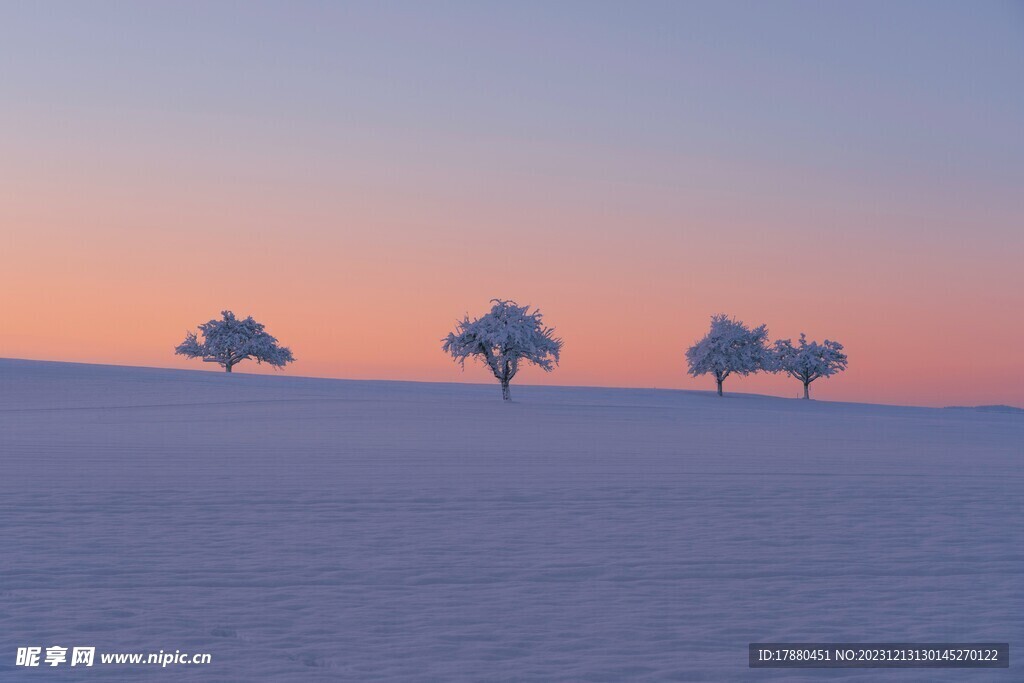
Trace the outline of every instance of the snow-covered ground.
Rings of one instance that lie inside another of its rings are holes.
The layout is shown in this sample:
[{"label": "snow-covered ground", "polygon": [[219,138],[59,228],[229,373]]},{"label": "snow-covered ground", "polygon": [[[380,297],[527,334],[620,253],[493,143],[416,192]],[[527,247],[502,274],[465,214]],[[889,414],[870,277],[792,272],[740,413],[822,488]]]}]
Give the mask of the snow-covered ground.
[{"label": "snow-covered ground", "polygon": [[[1024,412],[890,407],[667,391],[513,386],[513,404],[502,404],[498,386],[325,380],[0,360],[0,678],[15,680],[593,680],[783,680],[1024,681]],[[1010,641],[1011,670],[749,670],[746,645],[752,641]],[[209,651],[211,666],[26,669],[13,666],[18,645],[92,645],[105,652]]]}]

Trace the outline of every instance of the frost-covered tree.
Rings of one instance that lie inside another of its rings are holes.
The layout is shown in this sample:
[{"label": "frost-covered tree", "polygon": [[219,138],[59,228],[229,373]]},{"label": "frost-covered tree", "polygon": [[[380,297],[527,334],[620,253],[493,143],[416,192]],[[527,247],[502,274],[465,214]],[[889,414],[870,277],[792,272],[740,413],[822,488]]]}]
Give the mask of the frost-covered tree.
[{"label": "frost-covered tree", "polygon": [[848,360],[842,344],[827,339],[821,344],[806,341],[805,334],[801,333],[798,346],[794,346],[790,339],[776,341],[774,346],[775,364],[776,371],[784,372],[801,381],[804,389],[804,399],[809,399],[809,385],[817,379],[830,377],[847,369]]},{"label": "frost-covered tree", "polygon": [[764,324],[752,330],[742,323],[723,314],[712,316],[710,332],[686,351],[686,358],[689,365],[688,373],[695,377],[710,373],[716,378],[718,395],[722,397],[722,386],[725,379],[731,374],[745,376],[758,371],[772,369],[773,357],[767,345],[768,330]]},{"label": "frost-covered tree", "polygon": [[471,321],[467,315],[443,341],[442,349],[464,368],[466,359],[472,356],[478,357],[491,371],[500,383],[504,400],[510,400],[509,384],[517,373],[522,362],[529,362],[549,372],[558,364],[563,343],[561,339],[554,337],[554,329],[545,327],[539,310],[530,311],[528,306],[520,306],[513,302],[493,298],[491,311],[478,319]]},{"label": "frost-covered tree", "polygon": [[195,332],[188,332],[184,341],[176,347],[175,353],[190,358],[202,358],[204,362],[215,362],[223,366],[226,372],[232,372],[232,367],[241,361],[249,359],[262,363],[267,363],[277,368],[294,361],[291,349],[279,346],[277,339],[265,331],[264,325],[257,322],[250,316],[242,320],[237,319],[233,312],[225,310],[222,314],[222,319],[213,319],[198,326],[202,341]]}]

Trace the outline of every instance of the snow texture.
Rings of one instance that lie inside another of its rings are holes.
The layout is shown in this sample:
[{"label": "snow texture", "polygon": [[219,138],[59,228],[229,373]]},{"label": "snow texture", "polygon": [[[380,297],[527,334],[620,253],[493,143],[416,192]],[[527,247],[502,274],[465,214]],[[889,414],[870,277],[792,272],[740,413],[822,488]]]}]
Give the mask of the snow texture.
[{"label": "snow texture", "polygon": [[[498,399],[492,386],[346,381],[0,360],[0,501],[0,680],[373,681],[377,680],[1024,681],[1024,516],[1022,510],[1024,419],[1019,413],[845,404],[693,392],[523,386],[509,405]],[[1010,641],[1011,670],[749,670],[746,661],[749,641]],[[178,650],[213,653],[211,666],[15,669],[16,646],[93,645],[100,651]]]}]

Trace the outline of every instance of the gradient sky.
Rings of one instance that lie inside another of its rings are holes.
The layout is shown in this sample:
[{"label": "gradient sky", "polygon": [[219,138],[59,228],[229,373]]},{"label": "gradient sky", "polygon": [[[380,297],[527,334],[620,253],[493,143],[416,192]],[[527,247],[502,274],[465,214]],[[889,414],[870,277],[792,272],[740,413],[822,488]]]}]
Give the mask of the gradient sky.
[{"label": "gradient sky", "polygon": [[[813,386],[817,398],[932,405],[1024,402],[1024,2],[694,2],[462,3],[6,2],[0,13],[0,356],[211,369],[171,355],[186,330],[228,308],[257,317],[298,356],[289,375],[487,382],[483,369],[460,370],[440,352],[440,340],[463,313],[482,314],[493,296],[538,305],[566,342],[562,366],[550,375],[527,369],[519,382],[712,389],[714,380],[687,378],[682,350],[703,334],[713,312],[768,325],[773,337],[838,338],[851,356],[848,373]],[[799,396],[795,380],[762,377],[727,379],[726,390]]]}]

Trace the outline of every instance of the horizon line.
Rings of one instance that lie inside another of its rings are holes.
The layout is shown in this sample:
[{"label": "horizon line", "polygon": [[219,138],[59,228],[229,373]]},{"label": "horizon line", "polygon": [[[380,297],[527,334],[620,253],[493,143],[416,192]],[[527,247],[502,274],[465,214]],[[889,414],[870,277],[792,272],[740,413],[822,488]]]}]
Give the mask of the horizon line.
[{"label": "horizon line", "polygon": [[[238,372],[229,373],[210,370],[187,368],[59,360],[35,358],[20,358],[0,356],[0,362],[9,361],[28,363],[38,363],[149,370],[216,375],[240,375],[252,377],[282,377],[294,379],[347,382],[408,383],[422,384],[491,387],[491,382],[477,382],[439,381],[410,379],[352,378],[303,375],[287,375],[284,370],[270,374]],[[911,404],[883,403],[810,399],[809,403],[892,407],[934,410],[964,409],[1005,408],[1024,412],[1024,407],[1007,404],[951,405],[943,406],[926,406]],[[586,385],[534,384],[519,384],[514,386],[547,389],[598,389],[624,391],[647,391],[674,392],[690,394],[716,394],[713,388],[708,390],[653,387]],[[720,399],[735,396],[775,399],[786,401],[803,401],[803,399],[733,390]]]}]

